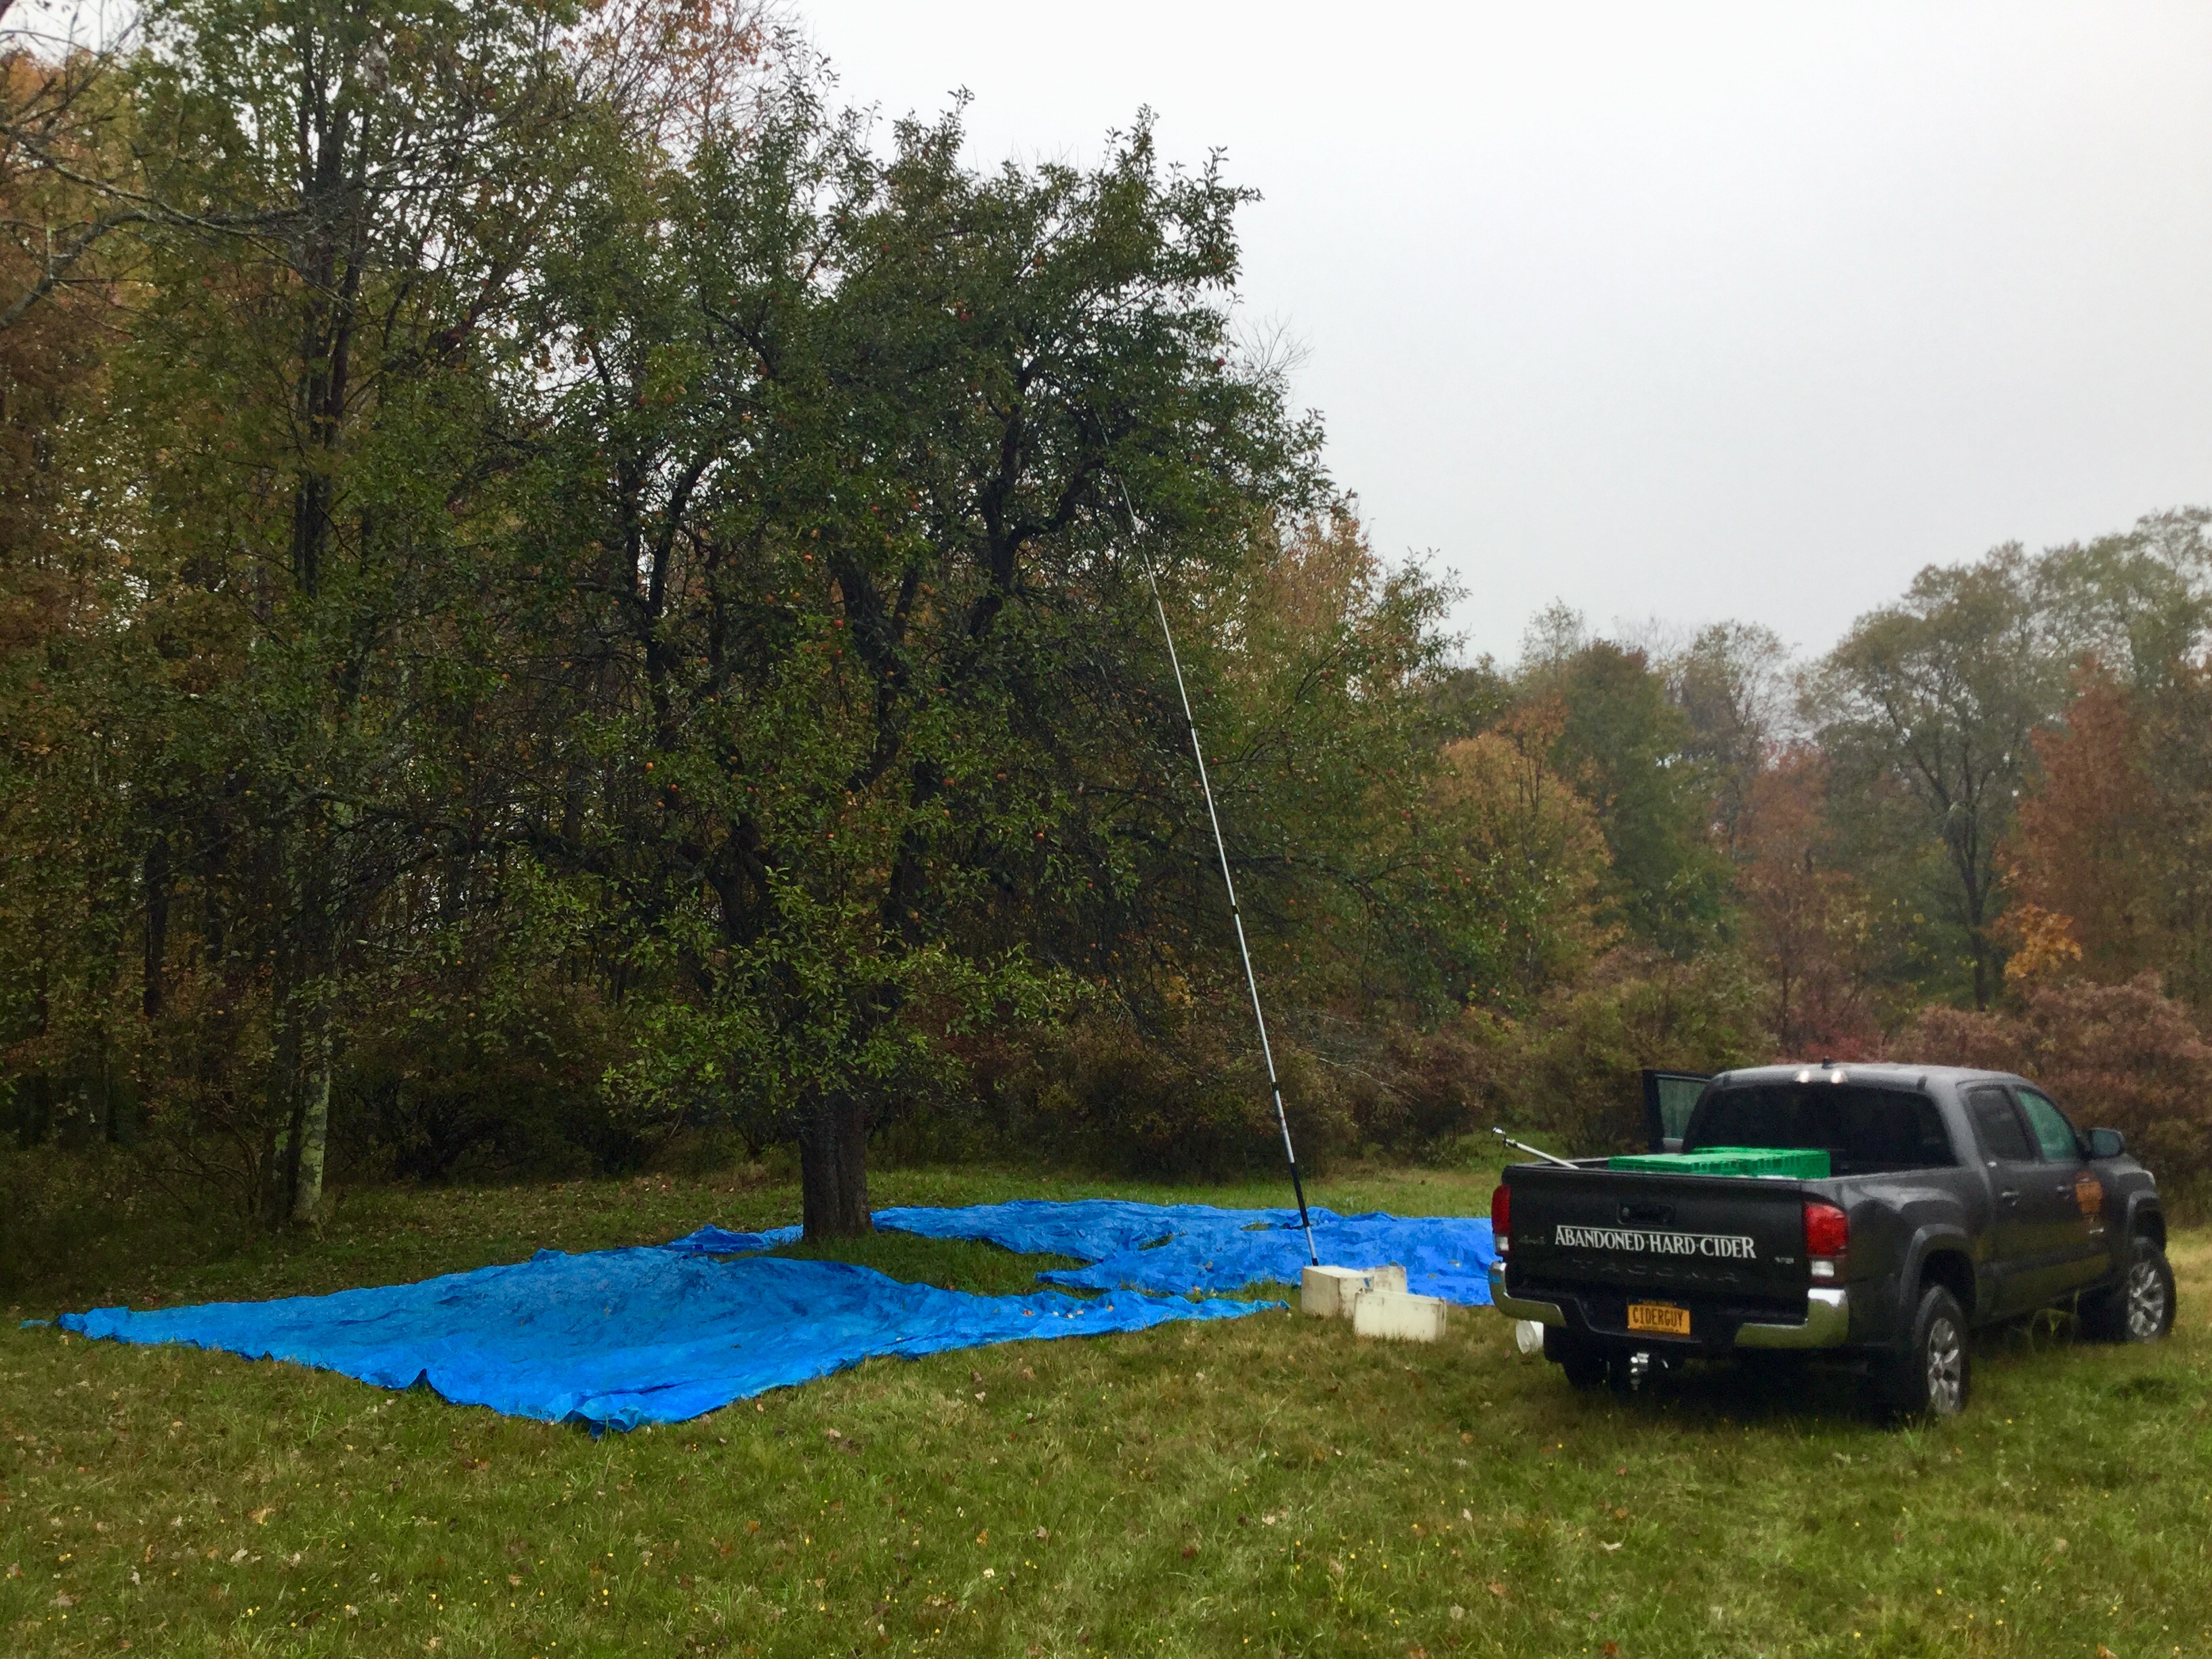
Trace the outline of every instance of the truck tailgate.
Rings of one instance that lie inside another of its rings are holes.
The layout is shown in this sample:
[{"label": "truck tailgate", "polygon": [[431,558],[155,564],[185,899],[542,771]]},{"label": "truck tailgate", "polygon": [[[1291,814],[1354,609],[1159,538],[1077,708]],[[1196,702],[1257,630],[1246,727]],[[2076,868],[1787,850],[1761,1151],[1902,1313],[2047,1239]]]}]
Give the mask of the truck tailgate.
[{"label": "truck tailgate", "polygon": [[1581,1286],[1741,1305],[1802,1309],[1809,1271],[1804,1256],[1803,1182],[1771,1178],[1693,1176],[1522,1165],[1510,1168],[1512,1279],[1516,1284]]}]

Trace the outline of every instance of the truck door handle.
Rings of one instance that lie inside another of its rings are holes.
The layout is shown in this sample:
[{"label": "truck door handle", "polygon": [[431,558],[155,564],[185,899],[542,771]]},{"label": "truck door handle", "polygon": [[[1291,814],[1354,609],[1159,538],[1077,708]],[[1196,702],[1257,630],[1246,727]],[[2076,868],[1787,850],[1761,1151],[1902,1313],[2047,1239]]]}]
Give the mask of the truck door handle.
[{"label": "truck door handle", "polygon": [[2008,1205],[2015,1204],[2020,1197],[2017,1189],[2002,1189],[1998,1195],[2001,1200]]}]

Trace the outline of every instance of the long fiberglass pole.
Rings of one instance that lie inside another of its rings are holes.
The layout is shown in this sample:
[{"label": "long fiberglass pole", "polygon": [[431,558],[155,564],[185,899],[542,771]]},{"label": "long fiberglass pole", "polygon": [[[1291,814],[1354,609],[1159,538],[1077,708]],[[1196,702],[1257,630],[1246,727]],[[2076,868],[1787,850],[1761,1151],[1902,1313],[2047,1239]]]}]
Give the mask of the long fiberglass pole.
[{"label": "long fiberglass pole", "polygon": [[[1151,560],[1139,550],[1168,651],[1217,850],[1274,1107],[1311,1262],[1320,1265],[1313,1233],[1246,935],[1199,734],[1168,617]],[[1133,536],[1141,533],[1125,484],[1119,484]]]}]

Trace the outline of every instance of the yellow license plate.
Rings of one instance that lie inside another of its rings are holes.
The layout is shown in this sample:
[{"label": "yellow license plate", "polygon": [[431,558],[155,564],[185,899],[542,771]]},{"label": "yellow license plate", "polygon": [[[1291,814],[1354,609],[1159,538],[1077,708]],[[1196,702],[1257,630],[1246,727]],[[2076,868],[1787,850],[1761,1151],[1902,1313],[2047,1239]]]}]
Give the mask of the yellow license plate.
[{"label": "yellow license plate", "polygon": [[1632,1331],[1645,1331],[1686,1336],[1691,1333],[1689,1310],[1671,1304],[1638,1302],[1627,1305],[1627,1326]]}]

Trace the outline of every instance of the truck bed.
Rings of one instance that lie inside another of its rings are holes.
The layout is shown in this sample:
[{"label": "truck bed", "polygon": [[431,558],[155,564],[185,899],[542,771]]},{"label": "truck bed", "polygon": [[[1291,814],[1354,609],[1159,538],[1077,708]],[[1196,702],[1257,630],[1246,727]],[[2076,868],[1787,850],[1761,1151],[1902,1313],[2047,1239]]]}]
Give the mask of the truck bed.
[{"label": "truck bed", "polygon": [[1594,1330],[1629,1334],[1628,1304],[1647,1298],[1689,1310],[1692,1344],[1729,1344],[1742,1323],[1801,1323],[1806,1317],[1810,1272],[1804,1254],[1804,1205],[1808,1199],[1837,1202],[1836,1182],[1612,1170],[1594,1161],[1575,1167],[1523,1165],[1512,1169],[1511,1280],[1516,1294],[1540,1297],[1548,1289],[1575,1293]]}]

